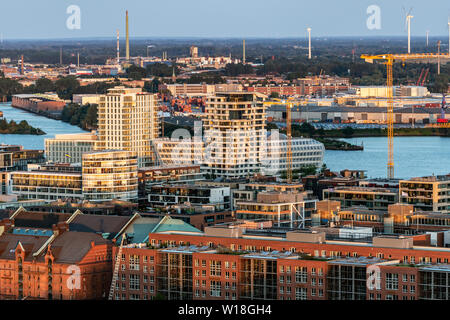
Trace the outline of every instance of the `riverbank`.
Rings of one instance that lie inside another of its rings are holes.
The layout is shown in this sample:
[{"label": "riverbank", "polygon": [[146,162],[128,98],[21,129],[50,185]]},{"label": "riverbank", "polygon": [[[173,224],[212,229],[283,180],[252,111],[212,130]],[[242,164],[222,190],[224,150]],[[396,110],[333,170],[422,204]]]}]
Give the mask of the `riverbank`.
[{"label": "riverbank", "polygon": [[[349,127],[344,129],[318,130],[313,134],[313,138],[315,135],[325,138],[349,138],[372,137],[378,137],[387,136],[387,129],[385,128],[354,129]],[[409,136],[413,137],[424,136],[433,136],[450,137],[450,129],[444,128],[394,128],[394,136],[403,136],[407,137]]]},{"label": "riverbank", "polygon": [[349,143],[344,141],[333,139],[316,138],[316,140],[324,144],[325,150],[330,150],[351,151],[360,151],[364,150],[364,149],[363,145],[357,145]]},{"label": "riverbank", "polygon": [[1,119],[0,122],[0,134],[10,134],[33,135],[45,135],[46,133],[42,130],[39,128],[34,128],[33,126],[29,125],[27,121],[23,120],[18,123],[17,124],[14,120],[8,121],[5,119]]},{"label": "riverbank", "polygon": [[12,107],[10,103],[0,103],[0,111],[2,111],[5,119],[12,120],[19,124],[23,119],[31,126],[42,129],[45,133],[44,135],[24,134],[4,134],[0,133],[0,143],[18,145],[23,145],[24,148],[29,149],[44,149],[45,145],[44,140],[54,138],[56,134],[80,133],[85,132],[77,126],[73,126],[60,120],[56,120],[33,113],[20,109]]}]

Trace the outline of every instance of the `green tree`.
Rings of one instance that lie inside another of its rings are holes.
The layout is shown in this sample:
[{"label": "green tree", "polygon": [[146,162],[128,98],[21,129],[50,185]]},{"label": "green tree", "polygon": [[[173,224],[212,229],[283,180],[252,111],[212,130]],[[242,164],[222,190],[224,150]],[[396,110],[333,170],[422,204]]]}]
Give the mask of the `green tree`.
[{"label": "green tree", "polygon": [[145,77],[146,77],[147,71],[146,73],[146,69],[143,68],[135,65],[133,65],[126,69],[126,71],[128,78],[135,80],[139,80]]},{"label": "green tree", "polygon": [[35,88],[35,92],[40,93],[49,92],[53,91],[55,87],[53,82],[49,79],[45,78],[41,78],[37,80],[36,79]]},{"label": "green tree", "polygon": [[55,81],[55,88],[58,95],[61,99],[70,100],[72,100],[74,92],[75,93],[76,93],[80,86],[79,81],[73,76],[68,76],[66,77],[62,77]]},{"label": "green tree", "polygon": [[350,126],[346,126],[342,131],[344,136],[348,138],[353,136],[355,130],[351,127]]},{"label": "green tree", "polygon": [[272,93],[268,96],[271,98],[279,98],[279,93],[277,92],[270,92]]}]

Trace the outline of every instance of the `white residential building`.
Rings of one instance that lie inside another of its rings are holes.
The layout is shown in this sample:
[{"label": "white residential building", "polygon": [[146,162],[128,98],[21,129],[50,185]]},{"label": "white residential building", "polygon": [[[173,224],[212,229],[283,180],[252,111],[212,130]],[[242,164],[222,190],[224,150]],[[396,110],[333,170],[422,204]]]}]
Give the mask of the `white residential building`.
[{"label": "white residential building", "polygon": [[147,166],[154,164],[154,158],[149,141],[159,136],[159,125],[157,117],[156,95],[144,92],[139,88],[127,88],[120,86],[108,90],[107,94],[100,97],[98,109],[98,142],[96,146],[96,150],[123,150],[137,152],[139,167]]},{"label": "white residential building", "polygon": [[45,156],[47,161],[57,163],[81,163],[83,153],[93,151],[97,140],[97,136],[94,131],[89,133],[69,134],[59,134],[55,135],[55,138],[49,139],[45,139]]}]

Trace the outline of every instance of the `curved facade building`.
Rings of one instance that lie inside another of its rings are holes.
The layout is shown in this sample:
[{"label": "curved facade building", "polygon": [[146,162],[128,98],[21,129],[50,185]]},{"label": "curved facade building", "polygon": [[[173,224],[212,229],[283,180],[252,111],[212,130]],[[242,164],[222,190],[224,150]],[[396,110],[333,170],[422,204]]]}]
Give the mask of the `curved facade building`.
[{"label": "curved facade building", "polygon": [[82,161],[82,188],[84,199],[92,201],[106,201],[114,199],[135,202],[138,198],[138,159],[135,152],[109,150],[83,154]]}]

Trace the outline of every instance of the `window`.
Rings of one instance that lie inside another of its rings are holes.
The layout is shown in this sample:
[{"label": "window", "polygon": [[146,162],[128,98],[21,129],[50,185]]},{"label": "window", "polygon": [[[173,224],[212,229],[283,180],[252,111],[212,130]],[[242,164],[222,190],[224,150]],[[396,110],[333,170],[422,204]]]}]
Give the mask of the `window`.
[{"label": "window", "polygon": [[403,282],[408,282],[408,274],[403,274]]},{"label": "window", "polygon": [[296,287],[295,290],[295,299],[298,300],[307,300],[307,288],[300,287]]},{"label": "window", "polygon": [[386,289],[391,290],[398,290],[398,274],[390,273],[386,273]]},{"label": "window", "polygon": [[134,270],[139,271],[140,257],[139,255],[129,255],[129,264],[130,270]]},{"label": "window", "polygon": [[410,282],[413,283],[415,282],[415,275],[410,275]]},{"label": "window", "polygon": [[413,286],[410,286],[410,293],[415,293],[416,289],[415,291],[415,286],[411,285]]},{"label": "window", "polygon": [[130,290],[140,290],[140,275],[136,274],[130,274],[129,277],[129,282]]},{"label": "window", "polygon": [[219,281],[211,281],[210,284],[210,295],[213,297],[220,297],[221,295],[221,282]]},{"label": "window", "polygon": [[213,260],[211,261],[210,262],[210,275],[213,276],[221,276],[221,261],[217,261]]},{"label": "window", "polygon": [[306,283],[307,281],[307,267],[296,267],[295,274],[295,282],[300,283]]}]

